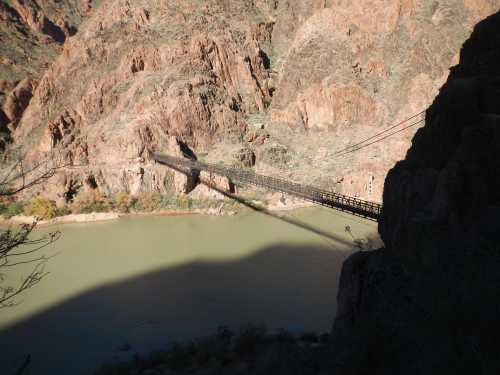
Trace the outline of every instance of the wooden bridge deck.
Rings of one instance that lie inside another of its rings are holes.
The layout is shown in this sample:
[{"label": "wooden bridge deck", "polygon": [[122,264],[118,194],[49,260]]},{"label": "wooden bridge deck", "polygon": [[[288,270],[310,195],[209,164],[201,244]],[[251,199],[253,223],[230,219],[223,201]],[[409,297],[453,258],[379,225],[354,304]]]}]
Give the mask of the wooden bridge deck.
[{"label": "wooden bridge deck", "polygon": [[152,158],[157,162],[178,170],[185,171],[186,174],[191,170],[206,171],[215,174],[228,177],[233,182],[237,184],[247,184],[262,187],[292,195],[317,204],[343,211],[348,212],[354,215],[377,221],[380,216],[382,205],[377,203],[323,190],[312,186],[301,184],[278,178],[257,174],[251,171],[240,169],[220,166],[187,159],[158,154],[153,154]]}]

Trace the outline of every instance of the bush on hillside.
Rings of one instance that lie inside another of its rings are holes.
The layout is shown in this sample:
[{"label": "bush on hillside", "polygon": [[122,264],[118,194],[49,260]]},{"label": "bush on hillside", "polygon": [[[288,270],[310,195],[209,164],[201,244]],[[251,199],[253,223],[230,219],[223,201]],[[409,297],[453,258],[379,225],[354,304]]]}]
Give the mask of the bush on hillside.
[{"label": "bush on hillside", "polygon": [[193,202],[192,198],[186,195],[185,195],[179,194],[181,195],[177,195],[176,200],[176,206],[181,209],[188,209],[192,208],[193,204]]},{"label": "bush on hillside", "polygon": [[145,193],[138,197],[134,205],[134,207],[137,211],[141,211],[150,212],[163,208],[162,205],[162,196],[158,193]]},{"label": "bush on hillside", "polygon": [[72,214],[72,213],[71,209],[67,206],[64,206],[56,208],[56,216],[64,216]]},{"label": "bush on hillside", "polygon": [[114,197],[112,202],[113,206],[114,209],[120,211],[118,212],[127,213],[129,212],[131,208],[133,203],[133,199],[128,192],[118,192]]},{"label": "bush on hillside", "polygon": [[0,214],[7,219],[9,219],[12,217],[23,213],[24,209],[24,203],[20,201],[17,201],[9,203],[7,202],[1,205],[0,206]]},{"label": "bush on hillside", "polygon": [[24,208],[24,214],[28,216],[34,216],[40,219],[44,220],[51,219],[57,216],[56,211],[57,208],[55,202],[46,198],[42,197],[33,197],[27,204]]},{"label": "bush on hillside", "polygon": [[71,205],[72,212],[77,213],[107,212],[111,209],[108,203],[100,193],[97,189],[92,191],[79,193],[75,198]]}]

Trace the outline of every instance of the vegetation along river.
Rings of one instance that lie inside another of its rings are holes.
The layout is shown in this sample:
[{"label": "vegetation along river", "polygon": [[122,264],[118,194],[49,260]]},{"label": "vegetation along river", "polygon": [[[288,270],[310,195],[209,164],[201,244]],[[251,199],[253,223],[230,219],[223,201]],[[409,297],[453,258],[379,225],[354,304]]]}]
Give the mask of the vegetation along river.
[{"label": "vegetation along river", "polygon": [[[48,275],[35,287],[22,295],[17,306],[0,309],[0,343],[3,358],[0,373],[9,375],[30,354],[33,374],[90,374],[102,361],[118,361],[163,347],[169,342],[212,334],[220,324],[236,330],[249,323],[266,326],[270,330],[282,328],[295,332],[308,331],[329,332],[335,314],[338,277],[343,260],[353,251],[353,238],[366,238],[376,233],[376,223],[324,208],[308,208],[285,213],[286,216],[319,228],[332,235],[326,237],[304,228],[258,213],[248,212],[229,217],[194,216],[164,216],[130,217],[110,222],[63,225],[39,229],[37,235],[59,229],[63,235],[56,243],[42,250],[47,256],[54,255],[47,264]],[[16,267],[16,275],[6,274],[7,281],[31,270],[29,265]]]}]

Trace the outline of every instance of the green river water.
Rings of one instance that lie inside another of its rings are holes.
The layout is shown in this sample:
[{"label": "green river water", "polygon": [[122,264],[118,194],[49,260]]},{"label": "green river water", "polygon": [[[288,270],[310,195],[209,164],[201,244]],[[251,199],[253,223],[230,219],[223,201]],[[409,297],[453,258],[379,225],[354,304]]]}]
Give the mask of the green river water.
[{"label": "green river water", "polygon": [[[220,324],[236,329],[249,323],[266,325],[270,330],[283,328],[296,332],[313,330],[319,332],[329,331],[335,314],[337,286],[342,262],[353,250],[351,235],[344,230],[347,224],[355,238],[365,238],[377,232],[375,223],[324,208],[307,208],[283,214],[332,234],[326,237],[305,229],[259,213],[245,212],[232,217],[192,216],[141,216],[100,223],[70,224],[40,229],[38,234],[59,229],[63,237],[42,253],[55,256],[48,262],[47,269],[50,273],[41,283],[21,296],[17,306],[0,310],[0,344],[4,357],[0,365],[0,374],[12,374],[27,355],[31,354],[31,374],[89,374],[101,361],[118,361],[165,346],[168,342],[212,334]],[[16,267],[16,275],[6,274],[6,283],[29,271],[28,266]]]}]

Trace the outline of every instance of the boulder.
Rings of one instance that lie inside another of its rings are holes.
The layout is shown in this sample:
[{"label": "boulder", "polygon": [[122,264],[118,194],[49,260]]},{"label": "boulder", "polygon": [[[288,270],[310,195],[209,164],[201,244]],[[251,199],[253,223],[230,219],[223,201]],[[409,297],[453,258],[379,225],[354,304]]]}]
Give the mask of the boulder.
[{"label": "boulder", "polygon": [[249,168],[254,166],[256,161],[256,157],[254,152],[249,148],[240,148],[234,155],[234,159],[235,159],[238,166],[245,167]]}]

